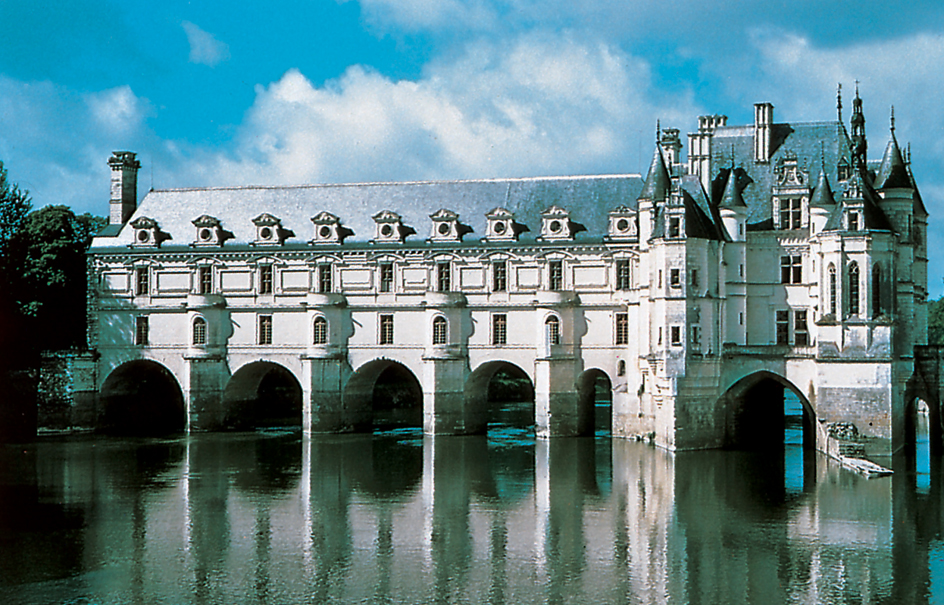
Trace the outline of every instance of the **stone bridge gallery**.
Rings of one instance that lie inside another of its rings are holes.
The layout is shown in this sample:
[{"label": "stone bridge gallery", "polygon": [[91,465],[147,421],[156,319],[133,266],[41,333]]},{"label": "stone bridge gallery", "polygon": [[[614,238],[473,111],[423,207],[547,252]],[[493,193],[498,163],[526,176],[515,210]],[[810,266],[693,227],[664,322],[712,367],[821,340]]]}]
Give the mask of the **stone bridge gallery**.
[{"label": "stone bridge gallery", "polygon": [[117,151],[112,158],[110,221],[89,249],[89,353],[56,361],[71,368],[58,392],[60,426],[138,432],[193,431],[289,424],[314,432],[369,430],[387,406],[401,408],[430,434],[483,433],[493,413],[487,401],[498,377],[513,378],[533,404],[533,424],[539,438],[585,434],[593,430],[595,401],[605,400],[614,437],[646,436],[664,448],[679,450],[753,445],[782,438],[784,390],[792,391],[803,406],[806,445],[828,451],[830,423],[852,423],[860,434],[900,448],[913,442],[916,401],[925,399],[938,419],[939,359],[926,347],[927,213],[892,124],[882,158],[868,160],[863,105],[857,92],[851,121],[776,123],[771,103],[755,104],[753,124],[730,126],[725,116],[701,116],[684,158],[679,129],[660,129],[647,174],[330,185],[152,190],[138,201],[136,154]]}]

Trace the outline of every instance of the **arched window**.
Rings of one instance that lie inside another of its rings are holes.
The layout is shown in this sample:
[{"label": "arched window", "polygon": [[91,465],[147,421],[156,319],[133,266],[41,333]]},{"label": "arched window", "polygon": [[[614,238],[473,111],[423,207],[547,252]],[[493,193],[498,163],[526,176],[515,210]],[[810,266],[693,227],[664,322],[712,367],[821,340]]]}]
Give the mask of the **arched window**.
[{"label": "arched window", "polygon": [[835,265],[831,263],[828,268],[828,286],[829,290],[828,294],[829,308],[829,314],[835,316],[837,313],[837,274]]},{"label": "arched window", "polygon": [[323,317],[320,316],[315,318],[313,325],[313,344],[320,345],[327,343],[328,327],[327,320]]},{"label": "arched window", "polygon": [[433,321],[432,327],[433,329],[433,345],[445,345],[448,341],[448,325],[446,319],[441,316],[437,316]]},{"label": "arched window", "polygon": [[205,319],[201,317],[196,317],[193,322],[192,341],[193,345],[206,345],[207,341],[207,324]]},{"label": "arched window", "polygon": [[617,375],[620,376],[624,376],[626,372],[626,364],[625,360],[619,360],[618,362],[617,371]]},{"label": "arched window", "polygon": [[860,283],[859,268],[857,263],[853,261],[849,266],[849,315],[859,315],[859,305]]},{"label": "arched window", "polygon": [[546,331],[546,340],[548,345],[559,345],[561,340],[560,329],[560,322],[558,318],[552,315],[547,318],[545,323]]},{"label": "arched window", "polygon": [[882,272],[879,264],[875,263],[873,266],[872,277],[872,317],[875,318],[879,317],[882,313]]}]

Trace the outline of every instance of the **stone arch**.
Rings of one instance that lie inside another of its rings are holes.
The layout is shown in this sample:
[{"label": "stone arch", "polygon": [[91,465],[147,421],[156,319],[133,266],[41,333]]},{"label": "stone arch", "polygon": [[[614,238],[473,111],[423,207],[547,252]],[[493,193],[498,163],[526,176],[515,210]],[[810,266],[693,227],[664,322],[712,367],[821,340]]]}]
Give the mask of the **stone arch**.
[{"label": "stone arch", "polygon": [[300,427],[302,420],[302,388],[297,378],[290,370],[279,364],[261,360],[248,363],[239,368],[232,376],[225,387],[222,400],[225,417],[224,428],[242,430],[264,427]]},{"label": "stone arch", "polygon": [[405,364],[389,359],[382,358],[372,360],[362,365],[350,376],[343,390],[343,406],[350,417],[359,419],[356,424],[370,424],[379,428],[387,426],[422,426],[423,390],[417,377]]},{"label": "stone arch", "polygon": [[[526,371],[515,364],[504,360],[489,360],[477,366],[468,377],[464,389],[465,405],[473,410],[481,410],[488,420],[498,419],[502,410],[495,407],[501,400],[516,396],[519,404],[527,402],[529,417],[527,421],[528,426],[534,425],[534,401],[535,397],[534,380]],[[519,423],[523,420],[512,413],[510,418],[501,418],[502,422],[508,424]],[[496,376],[507,377],[502,383],[491,384]]]},{"label": "stone arch", "polygon": [[[907,383],[905,393],[905,402],[902,421],[903,425],[903,444],[904,452],[910,455],[915,454],[917,441],[917,425],[920,403],[924,402],[926,406],[929,451],[933,455],[944,455],[944,418],[942,418],[942,407],[939,394],[939,389],[934,385],[936,377],[925,376],[920,364],[916,364],[916,372]],[[928,384],[928,378],[931,378],[931,385]]]},{"label": "stone arch", "polygon": [[99,400],[101,414],[100,427],[104,432],[134,435],[161,435],[185,431],[187,426],[186,409],[182,391],[178,381],[172,372],[160,363],[144,359],[124,362],[110,373],[100,389]]},{"label": "stone arch", "polygon": [[790,390],[799,400],[803,410],[803,449],[814,449],[816,445],[815,422],[815,410],[802,391],[787,379],[771,371],[761,369],[739,379],[727,389],[719,400],[720,411],[723,419],[723,446],[732,449],[764,449],[782,446],[784,427],[784,389]]},{"label": "stone arch", "polygon": [[[590,426],[594,427],[594,432],[605,431],[608,435],[612,429],[612,402],[613,384],[608,374],[599,368],[590,368],[581,373],[577,381],[578,404],[580,410],[579,414],[586,415],[591,419]],[[609,418],[597,418],[597,412],[604,412],[604,410],[598,410],[597,407],[608,407]],[[598,405],[598,398],[601,394],[605,395],[608,399],[605,405]]]}]

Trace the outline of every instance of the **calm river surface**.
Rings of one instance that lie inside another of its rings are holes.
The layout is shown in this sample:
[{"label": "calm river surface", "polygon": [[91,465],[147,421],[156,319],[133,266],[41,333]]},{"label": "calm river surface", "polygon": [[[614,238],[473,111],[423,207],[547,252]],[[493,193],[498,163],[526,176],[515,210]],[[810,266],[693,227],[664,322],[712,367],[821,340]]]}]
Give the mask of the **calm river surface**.
[{"label": "calm river surface", "polygon": [[424,437],[412,429],[367,435],[305,437],[291,432],[204,434],[167,440],[94,437],[45,438],[30,446],[0,446],[0,603],[466,603],[915,603],[944,601],[944,543],[942,537],[944,482],[940,462],[919,457],[915,472],[898,463],[895,477],[867,480],[789,442],[781,456],[726,452],[671,454],[644,444],[605,438],[537,440],[509,428],[486,437]]}]

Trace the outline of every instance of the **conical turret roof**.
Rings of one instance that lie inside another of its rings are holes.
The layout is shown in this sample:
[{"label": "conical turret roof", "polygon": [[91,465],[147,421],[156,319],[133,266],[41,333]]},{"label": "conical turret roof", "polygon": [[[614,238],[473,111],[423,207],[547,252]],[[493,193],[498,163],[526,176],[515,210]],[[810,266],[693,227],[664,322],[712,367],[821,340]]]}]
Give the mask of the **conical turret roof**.
[{"label": "conical turret roof", "polygon": [[740,189],[737,183],[738,179],[736,170],[732,168],[729,174],[726,186],[719,205],[724,208],[746,208],[747,206],[743,199]]},{"label": "conical turret roof", "polygon": [[671,180],[662,155],[660,147],[656,146],[652,162],[641,192],[638,197],[639,200],[663,201],[668,198],[671,190]]},{"label": "conical turret roof", "polygon": [[881,165],[875,179],[874,183],[875,189],[902,188],[911,188],[911,181],[893,130],[885,152]]},{"label": "conical turret roof", "polygon": [[834,206],[836,202],[826,174],[825,166],[823,166],[820,172],[819,178],[812,195],[809,204],[812,207],[825,207]]}]

